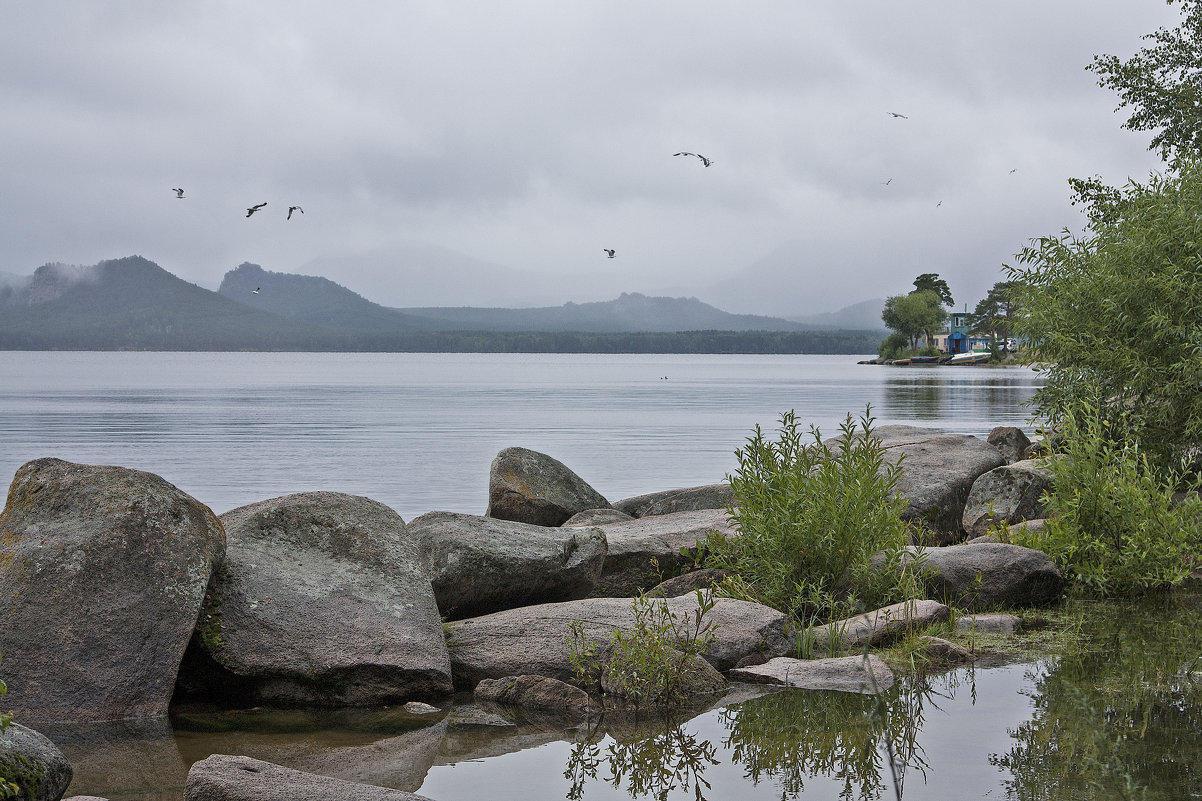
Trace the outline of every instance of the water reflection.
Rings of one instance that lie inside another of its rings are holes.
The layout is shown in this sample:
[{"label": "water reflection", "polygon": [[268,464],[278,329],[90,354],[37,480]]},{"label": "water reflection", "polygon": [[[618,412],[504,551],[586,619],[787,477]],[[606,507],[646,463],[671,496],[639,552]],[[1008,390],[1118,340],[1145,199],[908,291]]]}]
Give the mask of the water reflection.
[{"label": "water reflection", "polygon": [[610,774],[604,779],[616,788],[622,788],[624,782],[631,797],[665,799],[674,791],[680,790],[700,800],[711,786],[704,776],[707,767],[718,764],[716,747],[709,741],[687,731],[681,723],[668,718],[661,718],[653,731],[642,731],[628,739],[610,741],[605,753],[597,741],[578,742],[573,747],[563,776],[571,782],[566,797],[571,801],[581,801],[587,782],[596,780],[598,769],[604,763]]},{"label": "water reflection", "polygon": [[1150,801],[1202,797],[1202,634],[1197,623],[1202,604],[1196,594],[1137,604],[1108,604],[1086,609],[1079,638],[1066,652],[1032,670],[1034,716],[1011,732],[1015,744],[1008,752],[993,756],[994,763],[1012,773],[1007,785],[1011,797],[1025,801],[1043,799],[1140,799]]}]

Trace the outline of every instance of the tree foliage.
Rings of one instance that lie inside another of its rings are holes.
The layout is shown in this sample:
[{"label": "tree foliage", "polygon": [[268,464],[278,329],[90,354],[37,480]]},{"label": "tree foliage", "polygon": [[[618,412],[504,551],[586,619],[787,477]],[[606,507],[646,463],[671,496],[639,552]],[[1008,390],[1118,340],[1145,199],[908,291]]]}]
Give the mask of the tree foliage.
[{"label": "tree foliage", "polygon": [[1131,108],[1131,114],[1122,127],[1136,131],[1155,131],[1149,148],[1158,151],[1167,162],[1174,165],[1182,158],[1191,158],[1202,145],[1202,0],[1181,0],[1182,21],[1177,28],[1158,30],[1142,38],[1150,44],[1125,61],[1113,55],[1097,55],[1088,69],[1100,76],[1099,85],[1116,91],[1121,99],[1118,109]]},{"label": "tree foliage", "polygon": [[932,273],[926,273],[918,276],[914,282],[915,292],[932,292],[936,294],[943,305],[948,306],[953,305],[954,301],[949,287],[944,279],[940,278],[938,274]]},{"label": "tree foliage", "polygon": [[1014,281],[1002,281],[994,284],[985,297],[979,301],[969,318],[970,332],[976,334],[989,335],[995,340],[1005,342],[1013,335],[1013,321],[1017,310],[1014,298],[1016,286]]},{"label": "tree foliage", "polygon": [[1016,319],[1016,332],[1027,339],[1033,361],[1042,364],[1048,380],[1034,399],[1053,424],[1082,402],[1094,404],[1114,439],[1135,441],[1158,471],[1170,470],[1202,443],[1202,248],[1202,167],[1183,162],[1176,176],[1153,177],[1147,185],[1130,184],[1122,215],[1115,221],[1095,223],[1087,236],[1064,235],[1037,239],[1018,254],[1019,267],[1008,267],[1021,313]]},{"label": "tree foliage", "polygon": [[886,298],[882,313],[882,320],[888,328],[908,338],[912,349],[916,348],[918,338],[923,335],[930,342],[933,332],[947,320],[947,313],[938,294],[929,290],[916,290],[906,295],[897,295]]}]

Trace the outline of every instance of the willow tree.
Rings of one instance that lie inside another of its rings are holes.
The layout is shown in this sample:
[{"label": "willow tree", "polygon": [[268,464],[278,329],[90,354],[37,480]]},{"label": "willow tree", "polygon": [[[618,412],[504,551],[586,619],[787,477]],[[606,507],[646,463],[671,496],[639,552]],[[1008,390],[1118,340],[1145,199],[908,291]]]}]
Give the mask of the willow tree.
[{"label": "willow tree", "polygon": [[1202,246],[1202,164],[1180,160],[1176,174],[1153,177],[1147,184],[1131,183],[1124,189],[1122,213],[1109,220],[1095,220],[1085,236],[1068,234],[1034,240],[1018,254],[1018,266],[1009,268],[1021,314],[1015,320],[1016,333],[1028,340],[1030,359],[1043,365],[1048,380],[1034,398],[1044,414],[1055,423],[1083,401],[1098,409],[1106,426],[1116,437],[1136,440],[1157,468],[1171,469],[1197,453],[1202,439]]}]

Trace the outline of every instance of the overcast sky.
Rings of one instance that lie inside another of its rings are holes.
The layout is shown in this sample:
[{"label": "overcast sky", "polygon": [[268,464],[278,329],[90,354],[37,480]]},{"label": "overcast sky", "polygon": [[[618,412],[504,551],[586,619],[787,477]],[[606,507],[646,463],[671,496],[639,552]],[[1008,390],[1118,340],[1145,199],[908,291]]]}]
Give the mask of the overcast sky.
[{"label": "overcast sky", "polygon": [[[1123,130],[1116,97],[1084,69],[1095,53],[1131,54],[1145,33],[1178,23],[1178,9],[1160,0],[916,0],[681,2],[608,0],[351,2],[107,2],[0,2],[0,246],[0,272],[25,276],[47,261],[83,264],[139,253],[189,281],[215,289],[226,271],[247,260],[279,272],[300,272],[320,258],[326,276],[384,304],[406,306],[420,278],[377,265],[337,272],[359,254],[432,247],[561,282],[609,275],[613,290],[695,295],[732,311],[816,311],[909,290],[916,274],[937,271],[970,309],[1027,239],[1080,225],[1065,179],[1096,174],[1113,184],[1144,177],[1160,163],[1146,148],[1150,136]],[[706,155],[713,166],[672,154],[683,150]],[[246,207],[269,204],[248,220]],[[289,204],[305,210],[285,220]]]}]

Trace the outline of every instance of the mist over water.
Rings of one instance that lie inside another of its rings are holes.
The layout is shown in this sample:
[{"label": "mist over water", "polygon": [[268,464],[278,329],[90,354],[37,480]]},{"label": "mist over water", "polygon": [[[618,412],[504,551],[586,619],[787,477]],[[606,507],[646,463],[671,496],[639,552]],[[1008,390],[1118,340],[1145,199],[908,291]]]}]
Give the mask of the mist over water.
[{"label": "mist over water", "polygon": [[48,455],[80,463],[115,464],[157,473],[221,513],[245,504],[289,493],[322,489],[368,496],[394,508],[407,520],[431,510],[484,513],[489,466],[497,451],[510,446],[530,447],[559,459],[611,500],[663,489],[719,482],[737,466],[734,453],[757,424],[774,431],[781,413],[795,408],[799,420],[830,436],[848,413],[860,415],[870,403],[878,424],[907,423],[984,437],[995,425],[1025,425],[1030,412],[1023,404],[1038,386],[1039,375],[1022,368],[897,368],[857,365],[853,356],[220,353],[0,352],[0,477],[6,484],[21,463]]}]

